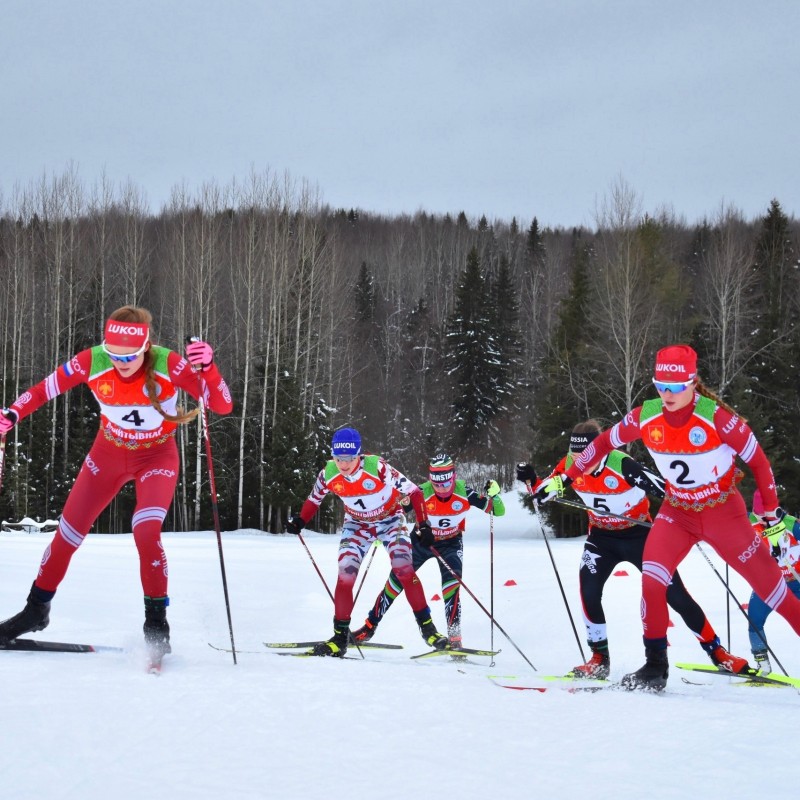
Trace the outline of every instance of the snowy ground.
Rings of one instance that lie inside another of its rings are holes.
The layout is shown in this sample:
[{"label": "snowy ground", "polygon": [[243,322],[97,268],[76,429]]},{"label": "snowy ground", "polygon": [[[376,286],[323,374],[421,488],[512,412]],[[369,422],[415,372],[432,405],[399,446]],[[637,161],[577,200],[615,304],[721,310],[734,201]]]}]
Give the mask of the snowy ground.
[{"label": "snowy ground", "polygon": [[[776,767],[784,745],[793,746],[799,702],[796,690],[732,686],[729,679],[682,673],[707,685],[686,685],[675,668],[664,695],[511,691],[491,685],[487,673],[525,677],[562,673],[581,660],[539,527],[509,493],[509,515],[494,522],[494,607],[497,621],[539,670],[535,674],[501,633],[495,629],[496,666],[455,665],[447,659],[408,661],[408,656],[425,650],[406,602],[401,598],[380,627],[379,640],[404,644],[404,651],[366,652],[366,661],[281,658],[261,647],[263,641],[328,638],[333,606],[298,539],[247,532],[225,533],[224,546],[239,664],[207,644],[226,645],[228,633],[214,533],[167,534],[174,655],[167,656],[161,677],[143,674],[141,640],[142,607],[135,550],[130,536],[90,535],[77,556],[53,604],[50,627],[37,638],[125,646],[125,654],[56,654],[2,653],[4,722],[0,734],[0,798],[195,800],[229,798],[434,797],[442,791],[459,798],[595,798],[792,797],[793,773]],[[630,568],[607,584],[605,604],[610,627],[613,678],[642,664],[638,572]],[[0,533],[0,618],[20,610],[50,534]],[[725,639],[725,590],[699,553],[693,552],[682,567],[684,580]],[[465,582],[490,607],[488,518],[475,513],[467,532]],[[576,571],[583,540],[550,540],[584,649]],[[786,623],[774,614],[766,625],[770,643],[789,672],[800,676],[800,646]],[[491,640],[489,620],[470,598],[464,598],[465,645],[487,647]],[[335,579],[336,537],[307,533],[305,538],[331,588]],[[679,620],[671,631],[670,661],[705,661],[705,656]],[[386,555],[376,554],[353,618],[358,624],[387,574]],[[746,622],[735,607],[731,611],[732,648],[747,655]],[[440,591],[438,571],[431,561],[420,572],[429,599]],[[731,584],[742,603],[750,593],[736,575]],[[442,623],[442,602],[432,601],[436,621]]]}]

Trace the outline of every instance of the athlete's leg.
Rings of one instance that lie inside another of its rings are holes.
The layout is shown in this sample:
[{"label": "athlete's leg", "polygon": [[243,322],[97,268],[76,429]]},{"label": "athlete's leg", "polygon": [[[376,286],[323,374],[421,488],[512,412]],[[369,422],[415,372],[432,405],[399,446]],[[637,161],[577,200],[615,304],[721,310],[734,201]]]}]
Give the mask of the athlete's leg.
[{"label": "athlete's leg", "polygon": [[741,496],[736,491],[724,505],[715,508],[703,521],[703,537],[717,551],[720,556],[746,580],[765,603],[784,617],[796,633],[800,636],[800,600],[788,589],[781,570],[771,555],[769,545],[750,525],[746,506]]},{"label": "athlete's leg", "polygon": [[365,554],[373,542],[377,534],[375,525],[345,518],[338,553],[338,572],[337,581],[334,593],[334,616],[336,620],[345,621],[349,623],[354,603],[353,589],[359,569]]},{"label": "athlete's leg", "polygon": [[124,454],[121,449],[99,437],[87,455],[65,503],[58,527],[51,542],[45,550],[34,585],[45,592],[54,593],[65,576],[71,559],[98,517],[122,487],[131,477],[126,468]]},{"label": "athlete's leg", "polygon": [[642,569],[642,611],[643,629],[646,646],[665,650],[668,624],[667,592],[677,567],[697,539],[693,529],[695,521],[685,512],[666,506],[657,515],[646,541],[643,554]]},{"label": "athlete's leg", "polygon": [[463,574],[463,536],[459,536],[437,543],[436,548],[445,563],[438,561],[442,582],[442,594],[445,605],[445,616],[447,625],[448,637],[451,647],[458,647],[462,645],[461,621],[460,583],[453,573],[460,579]]},{"label": "athlete's leg", "polygon": [[168,593],[168,572],[167,561],[161,538],[163,521],[173,500],[178,476],[179,462],[177,447],[172,439],[165,444],[157,448],[132,454],[131,460],[136,467],[134,472],[137,501],[132,520],[133,537],[139,554],[141,579],[144,596],[152,598],[165,598]]}]

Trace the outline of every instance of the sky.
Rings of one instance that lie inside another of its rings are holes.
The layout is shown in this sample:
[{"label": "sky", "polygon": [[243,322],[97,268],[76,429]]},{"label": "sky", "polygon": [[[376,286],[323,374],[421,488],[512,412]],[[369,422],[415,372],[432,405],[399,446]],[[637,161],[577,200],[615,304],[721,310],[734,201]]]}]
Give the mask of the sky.
[{"label": "sky", "polygon": [[764,214],[774,197],[791,217],[800,214],[800,160],[796,151],[800,117],[795,84],[800,68],[800,5],[792,0],[657,3],[638,0],[544,0],[357,2],[324,3],[319,0],[160,0],[52,3],[0,0],[0,191],[8,203],[16,188],[72,167],[90,185],[104,177],[119,187],[129,181],[140,187],[155,213],[180,185],[195,193],[205,184],[229,185],[267,171],[312,187],[327,205],[392,215],[425,211],[526,222],[536,216],[544,226],[593,225],[604,199],[621,179],[634,190],[649,214],[667,210],[691,224],[717,215],[722,206],[738,208],[749,220]]},{"label": "sky", "polygon": [[[268,652],[261,643],[330,636],[332,604],[297,537],[243,531],[222,534],[238,662],[207,645],[230,642],[214,533],[164,534],[170,569],[172,646],[160,676],[145,675],[141,636],[143,611],[133,536],[89,534],[52,603],[50,626],[35,638],[123,647],[125,653],[77,654],[0,653],[3,670],[3,723],[0,727],[0,767],[3,800],[153,800],[283,799],[323,800],[343,791],[348,797],[402,800],[452,794],[462,800],[505,799],[685,800],[697,796],[782,798],[792,795],[792,774],[768,756],[796,738],[798,695],[796,689],[741,686],[737,680],[675,669],[676,661],[709,663],[680,619],[670,630],[671,675],[663,695],[611,691],[571,694],[540,677],[564,673],[581,660],[547,551],[534,518],[519,505],[516,491],[502,495],[509,512],[496,520],[490,546],[487,516],[473,510],[466,525],[464,581],[535,667],[532,671],[506,637],[494,629],[495,663],[456,664],[445,658],[411,661],[408,656],[426,651],[405,600],[401,596],[379,626],[377,640],[404,645],[399,651],[365,651],[365,660],[295,659]],[[640,577],[630,565],[622,565],[605,590],[613,680],[641,666]],[[0,619],[20,609],[50,534],[0,533]],[[684,582],[723,635],[726,627],[725,592],[701,555],[693,551],[681,567]],[[549,541],[574,619],[581,625],[577,581],[583,538]],[[783,619],[773,615],[765,627],[771,646],[790,673],[800,674],[797,638]],[[304,531],[305,541],[329,587],[335,579],[337,537]],[[482,648],[493,644],[489,619],[469,597],[462,610],[465,644]],[[388,557],[379,549],[369,570],[354,618],[364,615],[388,573]],[[430,561],[419,572],[438,627],[444,628],[439,572]],[[746,623],[736,610],[731,621],[732,650],[748,656]],[[517,676],[517,684],[550,687],[545,693],[507,690],[492,684],[487,675]],[[743,603],[750,594],[735,574],[730,583]]]}]

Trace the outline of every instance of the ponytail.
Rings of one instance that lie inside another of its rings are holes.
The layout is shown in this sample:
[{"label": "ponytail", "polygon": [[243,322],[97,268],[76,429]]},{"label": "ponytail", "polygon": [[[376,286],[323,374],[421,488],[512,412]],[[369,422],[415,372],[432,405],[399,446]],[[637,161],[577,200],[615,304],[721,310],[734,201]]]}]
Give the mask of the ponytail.
[{"label": "ponytail", "polygon": [[[155,376],[155,360],[149,347],[144,354],[143,365],[145,372],[145,390],[151,404],[165,420],[179,424],[184,424],[193,420],[199,413],[201,409],[197,408],[189,412],[185,412],[183,408],[177,407],[177,415],[172,415],[164,411],[158,398],[158,386]],[[150,341],[153,345],[152,322],[152,315],[147,309],[130,305],[126,305],[114,311],[109,318],[116,321],[127,322],[133,322],[148,325],[151,330]]]},{"label": "ponytail", "polygon": [[698,393],[703,396],[713,400],[717,405],[730,413],[738,416],[744,422],[748,421],[736,412],[731,406],[724,401],[713,391],[704,385],[699,377],[696,382],[695,388]]}]

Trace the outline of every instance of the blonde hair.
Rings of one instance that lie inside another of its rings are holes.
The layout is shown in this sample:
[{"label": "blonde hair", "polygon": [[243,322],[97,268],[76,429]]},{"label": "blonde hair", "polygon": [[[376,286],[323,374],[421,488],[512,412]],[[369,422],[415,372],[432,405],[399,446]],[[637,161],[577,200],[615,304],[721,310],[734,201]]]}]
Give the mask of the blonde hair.
[{"label": "blonde hair", "polygon": [[695,386],[696,391],[703,396],[713,400],[716,404],[730,413],[738,416],[744,422],[748,421],[736,412],[731,406],[724,401],[712,390],[705,386],[698,376]]},{"label": "blonde hair", "polygon": [[[155,376],[155,360],[149,347],[144,353],[143,366],[145,370],[145,390],[151,404],[165,420],[179,424],[184,424],[193,420],[199,413],[199,407],[186,413],[182,407],[177,407],[177,415],[172,415],[164,411],[158,398],[158,386]],[[127,305],[117,309],[110,315],[109,319],[116,321],[146,324],[150,329],[150,344],[155,343],[152,328],[152,314],[144,308]]]}]

